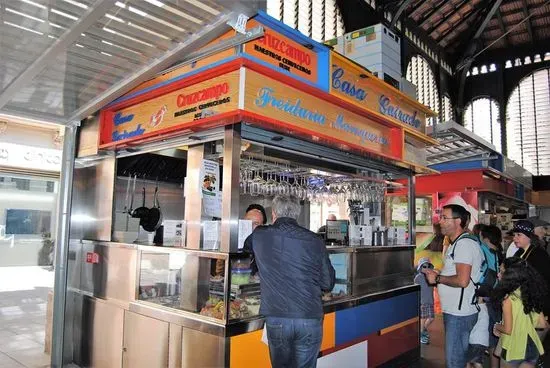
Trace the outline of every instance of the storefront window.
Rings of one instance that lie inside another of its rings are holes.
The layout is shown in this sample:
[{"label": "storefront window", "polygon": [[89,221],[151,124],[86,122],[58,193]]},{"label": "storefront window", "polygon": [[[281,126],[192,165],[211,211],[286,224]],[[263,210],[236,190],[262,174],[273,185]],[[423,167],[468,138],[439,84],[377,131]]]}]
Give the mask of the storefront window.
[{"label": "storefront window", "polygon": [[10,174],[0,174],[0,246],[2,251],[0,259],[0,266],[18,266],[51,265],[53,260],[53,244],[57,203],[58,181],[54,179],[49,179],[29,176]]}]

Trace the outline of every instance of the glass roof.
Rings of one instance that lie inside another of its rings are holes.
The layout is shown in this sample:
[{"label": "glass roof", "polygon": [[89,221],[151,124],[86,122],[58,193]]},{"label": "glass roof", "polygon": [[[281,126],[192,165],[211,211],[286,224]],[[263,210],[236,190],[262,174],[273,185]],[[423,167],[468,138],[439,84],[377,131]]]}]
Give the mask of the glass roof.
[{"label": "glass roof", "polygon": [[252,17],[258,9],[265,9],[265,0],[120,0],[0,0],[0,113],[41,119],[63,124],[84,118],[140,83],[181,60],[188,54],[230,29],[226,23],[242,13]]}]

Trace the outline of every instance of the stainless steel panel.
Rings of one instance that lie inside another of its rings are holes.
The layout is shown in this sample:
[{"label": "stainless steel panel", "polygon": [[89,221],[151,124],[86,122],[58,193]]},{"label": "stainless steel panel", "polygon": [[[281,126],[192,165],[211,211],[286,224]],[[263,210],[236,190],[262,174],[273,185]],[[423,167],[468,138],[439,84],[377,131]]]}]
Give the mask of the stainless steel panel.
[{"label": "stainless steel panel", "polygon": [[90,357],[89,366],[101,368],[104,367],[121,367],[122,363],[124,320],[124,309],[112,305],[100,300],[93,300],[91,303],[91,308],[89,316],[89,322],[91,325],[90,335],[83,339],[83,348],[89,351]]},{"label": "stainless steel panel", "polygon": [[410,247],[405,247],[399,250],[394,250],[370,252],[355,252],[354,263],[353,269],[354,275],[352,282],[353,295],[358,296],[412,284],[414,274],[413,270],[414,248]]},{"label": "stainless steel panel", "polygon": [[148,317],[128,311],[124,314],[123,363],[123,367],[134,368],[165,368],[168,366],[169,336],[169,323]]},{"label": "stainless steel panel", "polygon": [[182,367],[182,327],[178,325],[171,323],[169,326],[169,349],[168,368],[178,368]]},{"label": "stainless steel panel", "polygon": [[153,318],[164,321],[191,329],[218,336],[225,336],[225,326],[217,321],[203,316],[160,306],[145,302],[135,302],[129,304],[130,311]]},{"label": "stainless steel panel", "polygon": [[182,367],[222,367],[226,366],[225,361],[226,346],[225,342],[225,338],[186,328],[182,328]]},{"label": "stainless steel panel", "polygon": [[200,145],[189,147],[188,154],[186,186],[185,211],[185,218],[187,225],[186,248],[195,249],[200,249],[201,243],[201,215],[202,209],[201,188],[202,178],[200,178],[201,167],[204,156],[204,145]]},{"label": "stainless steel panel", "polygon": [[239,125],[229,126],[225,128],[224,142],[223,161],[222,216],[220,250],[226,252],[238,252],[238,220],[240,215],[239,210],[239,197],[240,165],[241,142],[240,133],[240,123]]},{"label": "stainless steel panel", "polygon": [[[80,290],[90,293],[99,298],[115,300],[126,305],[131,301],[135,300],[137,287],[136,272],[138,265],[138,249],[119,247],[112,247],[108,245],[95,242],[84,242],[82,245],[82,251],[80,255],[81,273],[81,279]],[[99,263],[86,263],[86,257],[88,253],[95,253],[99,255]]]},{"label": "stainless steel panel", "polygon": [[71,219],[71,239],[84,239],[110,241],[111,235],[113,208],[113,201],[115,170],[115,161],[114,157],[107,157],[102,160],[84,163],[82,161],[74,171],[73,197]]}]

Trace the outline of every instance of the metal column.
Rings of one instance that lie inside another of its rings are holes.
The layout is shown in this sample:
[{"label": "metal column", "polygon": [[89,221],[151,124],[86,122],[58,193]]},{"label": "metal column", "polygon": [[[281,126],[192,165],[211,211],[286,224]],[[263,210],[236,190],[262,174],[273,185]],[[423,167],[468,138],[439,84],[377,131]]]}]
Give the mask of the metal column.
[{"label": "metal column", "polygon": [[74,162],[75,164],[75,151],[76,135],[79,122],[75,122],[65,128],[64,142],[61,171],[60,189],[60,193],[58,205],[58,217],[56,237],[55,258],[55,275],[54,294],[53,313],[51,367],[62,367],[63,361],[64,331],[67,282],[67,275],[70,225],[72,193]]},{"label": "metal column", "polygon": [[220,250],[223,252],[238,252],[238,231],[239,209],[239,197],[240,163],[241,143],[240,124],[236,125],[225,127],[224,141],[223,162],[222,214],[221,235],[221,241]]},{"label": "metal column", "polygon": [[411,174],[408,178],[408,200],[409,220],[408,224],[410,225],[408,229],[409,233],[409,239],[410,245],[416,245],[416,205],[415,186],[416,180],[415,176],[411,173]]},{"label": "metal column", "polygon": [[201,225],[202,201],[201,188],[202,178],[200,177],[202,164],[204,157],[204,144],[188,147],[187,176],[185,186],[185,219],[187,223],[186,247],[192,249],[201,249],[201,239],[202,229]]}]

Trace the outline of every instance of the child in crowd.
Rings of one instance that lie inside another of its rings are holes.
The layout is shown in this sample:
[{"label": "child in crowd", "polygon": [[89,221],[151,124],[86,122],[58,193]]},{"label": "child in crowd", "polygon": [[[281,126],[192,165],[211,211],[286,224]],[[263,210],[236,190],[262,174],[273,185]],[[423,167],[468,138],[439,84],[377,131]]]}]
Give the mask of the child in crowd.
[{"label": "child in crowd", "polygon": [[423,344],[429,344],[430,338],[428,330],[428,326],[434,321],[434,306],[433,285],[429,285],[425,275],[420,271],[424,268],[434,268],[433,264],[431,264],[429,258],[421,258],[418,263],[417,270],[417,274],[414,280],[415,284],[420,285],[421,293],[420,313],[421,321],[421,333],[420,342]]},{"label": "child in crowd", "polygon": [[499,274],[499,282],[494,291],[493,301],[502,303],[503,323],[495,324],[493,333],[501,338],[499,343],[502,347],[500,354],[501,362],[505,363],[505,367],[535,367],[538,357],[544,352],[542,344],[536,331],[536,327],[539,323],[546,293],[545,282],[537,272],[522,259],[518,257],[513,257],[505,260]]}]

